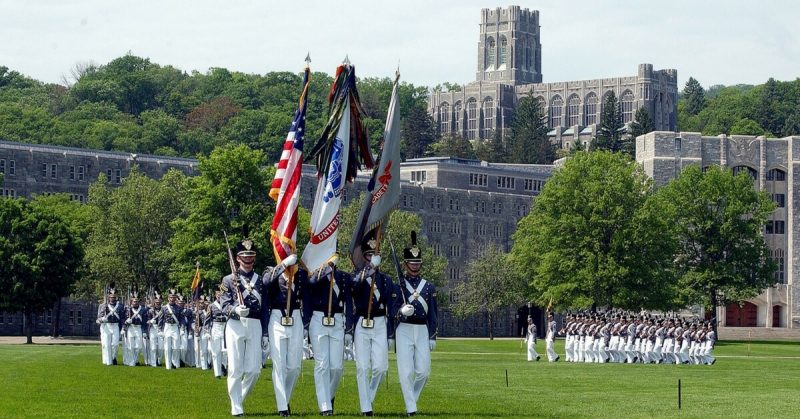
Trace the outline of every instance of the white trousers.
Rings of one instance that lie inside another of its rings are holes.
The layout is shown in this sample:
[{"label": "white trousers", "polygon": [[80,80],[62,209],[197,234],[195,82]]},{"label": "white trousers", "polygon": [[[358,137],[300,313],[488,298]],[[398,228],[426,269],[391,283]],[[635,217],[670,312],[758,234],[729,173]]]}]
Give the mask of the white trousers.
[{"label": "white trousers", "polygon": [[164,323],[164,361],[166,369],[179,368],[180,366],[180,335],[179,326],[176,324]]},{"label": "white trousers", "polygon": [[407,413],[417,412],[417,402],[430,374],[431,367],[430,358],[430,351],[427,326],[405,323],[400,323],[396,332],[396,341],[398,374]]},{"label": "white trousers", "polygon": [[324,326],[322,322],[325,313],[314,310],[309,327],[309,334],[314,354],[314,372],[315,384],[318,406],[321,412],[333,409],[332,402],[341,379],[343,371],[344,355],[344,336],[345,320],[343,314],[334,314],[334,326]]},{"label": "white trousers", "polygon": [[[296,309],[292,312],[293,326],[285,326],[281,325],[282,310],[272,309],[269,322],[270,356],[272,360],[273,370],[272,375],[276,404],[279,411],[287,410],[291,399],[292,393],[300,374],[303,346],[303,325],[300,310]],[[261,354],[259,352],[259,361]]]},{"label": "white trousers", "polygon": [[211,358],[215,377],[222,377],[222,366],[225,365],[223,359],[223,350],[225,335],[224,336],[225,328],[225,323],[221,322],[212,322],[212,332],[210,346]]},{"label": "white trousers", "polygon": [[159,336],[159,333],[157,325],[150,325],[149,330],[149,353],[148,362],[150,366],[155,367],[158,365],[158,360],[162,351],[164,347],[163,336]]},{"label": "white trousers", "polygon": [[356,366],[356,376],[361,412],[368,412],[373,410],[372,405],[378,389],[388,370],[388,349],[386,317],[373,317],[373,328],[362,328],[363,317],[358,317],[355,329],[354,342],[354,354]]},{"label": "white trousers", "polygon": [[539,355],[536,350],[535,347],[535,339],[533,336],[529,336],[526,340],[527,348],[527,360],[530,361],[535,361],[538,356],[539,358]]},{"label": "white trousers", "polygon": [[547,339],[545,340],[546,344],[546,350],[549,362],[555,362],[555,361],[558,357],[558,356],[554,349],[554,340],[552,339]]},{"label": "white trousers", "polygon": [[119,344],[120,334],[118,323],[100,323],[102,364],[107,365],[113,365],[113,360],[116,358],[117,348]]},{"label": "white trousers", "polygon": [[225,339],[228,350],[229,360],[227,383],[229,397],[231,401],[231,415],[243,414],[243,402],[254,386],[260,374],[261,366],[261,346],[262,330],[260,320],[247,318],[240,319],[228,319],[225,331]]},{"label": "white trousers", "polygon": [[126,365],[131,366],[135,366],[144,350],[144,344],[143,340],[142,329],[140,325],[128,325],[126,336],[126,345],[129,353],[129,357],[127,361]]}]

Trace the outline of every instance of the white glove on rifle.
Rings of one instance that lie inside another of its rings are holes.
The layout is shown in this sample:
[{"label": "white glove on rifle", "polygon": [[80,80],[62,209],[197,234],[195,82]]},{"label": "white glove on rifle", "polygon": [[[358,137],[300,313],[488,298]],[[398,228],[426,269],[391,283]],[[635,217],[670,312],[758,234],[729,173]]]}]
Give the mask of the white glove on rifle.
[{"label": "white glove on rifle", "polygon": [[389,352],[390,351],[395,351],[396,345],[395,339],[388,339]]},{"label": "white glove on rifle", "polygon": [[267,351],[269,350],[269,337],[267,336],[262,336],[261,344],[262,348],[262,350]]},{"label": "white glove on rifle", "polygon": [[353,341],[353,337],[352,334],[348,334],[350,333],[344,335],[344,344],[345,346],[349,346],[352,345]]},{"label": "white glove on rifle", "polygon": [[410,304],[406,304],[402,306],[400,311],[402,315],[407,317],[413,315],[415,311],[414,306]]},{"label": "white glove on rifle", "polygon": [[243,305],[239,305],[234,308],[234,312],[241,318],[242,317],[247,317],[249,314],[249,308]]},{"label": "white glove on rifle", "polygon": [[432,339],[430,339],[429,342],[429,347],[430,351],[434,351],[436,347],[436,340]]},{"label": "white glove on rifle", "polygon": [[130,319],[126,319],[125,323],[126,325],[130,325],[132,324],[132,320]]},{"label": "white glove on rifle", "polygon": [[379,266],[381,262],[381,256],[376,254],[377,255],[373,255],[370,262],[373,267],[377,269]]}]

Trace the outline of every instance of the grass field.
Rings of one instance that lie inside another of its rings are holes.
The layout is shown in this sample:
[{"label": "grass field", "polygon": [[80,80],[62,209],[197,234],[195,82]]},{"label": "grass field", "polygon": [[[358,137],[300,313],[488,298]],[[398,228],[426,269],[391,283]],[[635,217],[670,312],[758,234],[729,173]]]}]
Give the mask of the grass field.
[{"label": "grass field", "polygon": [[[800,417],[800,342],[720,342],[716,348],[717,362],[714,366],[589,364],[526,362],[519,340],[459,340],[441,339],[432,357],[432,375],[419,404],[419,416],[444,418],[545,417],[636,417],[759,418]],[[214,380],[211,372],[188,368],[170,371],[148,367],[102,366],[99,345],[0,345],[0,417],[106,417],[123,418],[146,417],[230,417],[225,380]],[[268,365],[245,405],[246,416],[259,417],[277,415],[271,381],[271,370]],[[301,378],[292,401],[293,417],[318,417],[314,390],[312,361],[304,361]],[[404,411],[393,354],[390,363],[388,385],[379,392],[374,406],[377,417],[401,417]],[[336,401],[336,416],[343,417],[359,414],[353,363],[348,361]],[[682,380],[682,409],[678,411],[677,382]],[[563,341],[557,341],[557,351],[563,354]]]}]

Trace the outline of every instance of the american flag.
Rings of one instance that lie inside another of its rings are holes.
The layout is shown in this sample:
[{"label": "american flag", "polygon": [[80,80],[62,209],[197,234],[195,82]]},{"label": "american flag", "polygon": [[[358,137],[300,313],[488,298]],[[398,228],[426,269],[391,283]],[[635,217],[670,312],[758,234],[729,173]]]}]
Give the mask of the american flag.
[{"label": "american flag", "polygon": [[271,228],[271,239],[276,261],[279,263],[290,254],[294,253],[296,248],[296,238],[302,164],[303,140],[305,129],[305,117],[307,105],[307,94],[310,78],[310,68],[306,66],[303,83],[303,91],[289,132],[286,139],[269,195],[277,204],[275,213]]}]

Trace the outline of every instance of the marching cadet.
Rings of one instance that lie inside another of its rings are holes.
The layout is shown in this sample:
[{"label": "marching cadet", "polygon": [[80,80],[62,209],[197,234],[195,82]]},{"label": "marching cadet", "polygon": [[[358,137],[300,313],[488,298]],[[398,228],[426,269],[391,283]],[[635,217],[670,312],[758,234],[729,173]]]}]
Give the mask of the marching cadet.
[{"label": "marching cadet", "polygon": [[373,403],[380,384],[388,372],[388,352],[390,347],[394,349],[393,305],[396,292],[391,277],[378,270],[382,257],[376,253],[379,244],[373,233],[365,235],[359,246],[366,262],[363,268],[353,273],[350,286],[356,314],[350,319],[345,338],[346,344],[354,338],[353,347],[356,369],[356,375],[361,414],[365,416],[373,416]]},{"label": "marching cadet", "polygon": [[527,316],[527,324],[525,341],[527,345],[527,361],[538,361],[540,357],[535,348],[536,341],[537,331],[536,325],[535,325],[531,316]]},{"label": "marching cadet", "polygon": [[149,349],[150,353],[148,358],[150,366],[155,367],[160,366],[159,359],[164,349],[163,329],[160,326],[162,314],[161,297],[157,291],[154,295],[153,305],[148,311],[148,328],[147,326],[150,344]]},{"label": "marching cadet", "polygon": [[194,340],[193,325],[195,317],[194,316],[194,310],[188,297],[184,297],[183,295],[179,295],[178,305],[183,309],[183,318],[184,320],[181,326],[181,361],[184,367],[185,366],[193,367],[195,365],[194,358]]},{"label": "marching cadet", "polygon": [[117,299],[116,291],[112,284],[107,294],[107,302],[99,305],[98,310],[98,316],[96,323],[100,325],[101,339],[102,361],[104,365],[117,365],[116,353],[120,340],[121,325],[125,322],[125,308]]},{"label": "marching cadet", "polygon": [[313,350],[315,386],[318,406],[322,416],[333,416],[333,401],[343,373],[345,339],[352,341],[352,335],[348,333],[349,338],[345,338],[346,327],[353,312],[349,284],[351,279],[349,274],[336,269],[334,257],[327,266],[314,272],[310,277],[308,291],[304,293],[303,309],[306,313],[304,317],[310,319],[309,328],[309,341]]},{"label": "marching cadet", "polygon": [[706,323],[705,332],[704,344],[700,356],[703,364],[712,365],[716,362],[716,358],[713,355],[713,350],[716,340],[716,333],[714,332],[712,322]]},{"label": "marching cadet", "polygon": [[212,362],[215,378],[220,379],[223,374],[223,370],[227,364],[224,352],[225,326],[228,319],[226,315],[222,310],[221,299],[222,291],[218,289],[215,293],[215,301],[210,306],[211,334],[211,341],[210,345]]},{"label": "marching cadet", "polygon": [[199,307],[198,308],[199,312],[195,315],[198,317],[196,324],[195,341],[196,365],[203,370],[207,370],[209,366],[209,345],[211,329],[211,319],[208,300],[203,294],[198,302]]},{"label": "marching cadet", "polygon": [[554,319],[553,312],[548,313],[547,319],[548,319],[547,331],[545,339],[546,345],[546,350],[549,362],[557,362],[560,358],[557,354],[554,349],[554,342],[556,330],[556,322]]},{"label": "marching cadet", "polygon": [[264,270],[264,279],[268,296],[269,319],[268,332],[264,339],[263,345],[268,346],[273,368],[272,378],[277,408],[281,417],[287,417],[291,415],[289,403],[300,372],[303,349],[304,329],[301,307],[301,297],[308,280],[308,275],[306,269],[298,268],[293,277],[287,272],[287,268],[296,264],[297,258],[295,254],[291,254],[275,267]]},{"label": "marching cadet", "polygon": [[661,358],[664,363],[674,363],[673,349],[674,345],[674,335],[675,327],[674,320],[670,318],[667,321],[667,323],[664,329],[664,338],[662,346],[662,354]]},{"label": "marching cadet", "polygon": [[138,294],[135,290],[131,296],[131,306],[127,309],[127,313],[125,322],[126,342],[130,355],[127,366],[137,366],[139,363],[139,358],[144,348],[143,336],[146,331],[142,329],[146,324],[146,309],[139,304]]},{"label": "marching cadet", "polygon": [[222,311],[228,318],[225,331],[225,340],[228,353],[228,373],[227,382],[228,392],[231,403],[231,415],[236,416],[243,416],[243,402],[254,387],[259,377],[261,368],[261,347],[266,341],[267,310],[263,309],[264,289],[261,277],[253,271],[257,252],[253,241],[246,238],[236,244],[236,252],[237,271],[226,276],[222,280],[220,300]]},{"label": "marching cadet", "polygon": [[637,323],[635,319],[631,318],[631,321],[627,325],[627,332],[626,330],[627,338],[625,347],[625,351],[626,359],[627,363],[632,363],[636,362],[637,358],[635,350],[634,351],[635,346]]},{"label": "marching cadet", "polygon": [[168,303],[163,307],[158,325],[163,331],[164,347],[164,362],[167,369],[180,368],[180,346],[181,342],[180,331],[180,325],[184,322],[182,310],[177,303],[177,293],[174,289],[170,289],[168,296]]},{"label": "marching cadet", "polygon": [[418,400],[430,374],[430,352],[435,350],[437,330],[437,303],[435,286],[420,276],[422,260],[421,250],[417,245],[416,232],[411,231],[411,246],[404,249],[405,274],[401,281],[399,293],[402,298],[395,297],[395,306],[399,321],[396,332],[397,342],[397,362],[399,379],[408,417],[416,415]]}]

